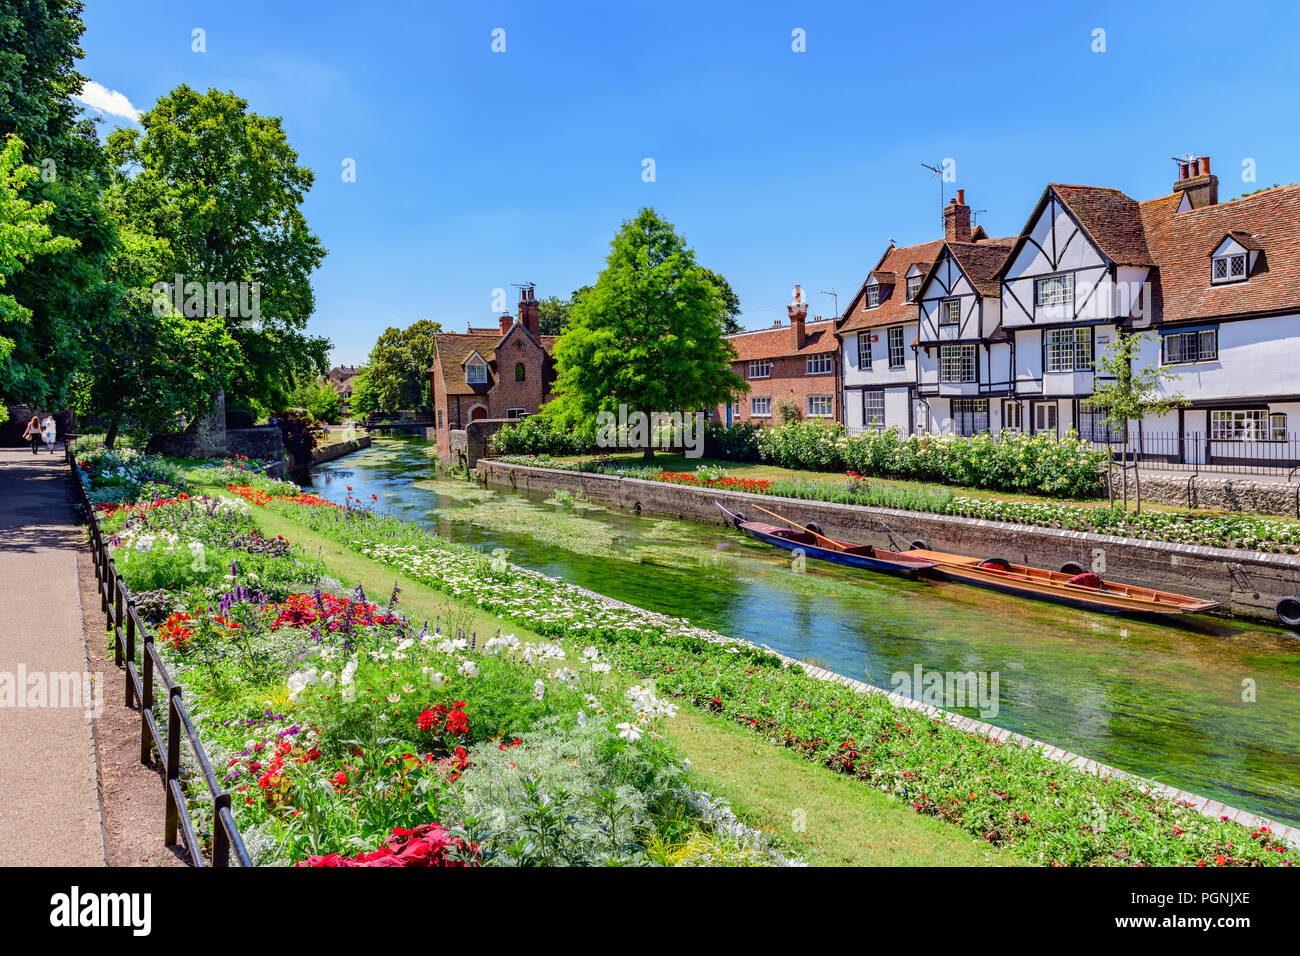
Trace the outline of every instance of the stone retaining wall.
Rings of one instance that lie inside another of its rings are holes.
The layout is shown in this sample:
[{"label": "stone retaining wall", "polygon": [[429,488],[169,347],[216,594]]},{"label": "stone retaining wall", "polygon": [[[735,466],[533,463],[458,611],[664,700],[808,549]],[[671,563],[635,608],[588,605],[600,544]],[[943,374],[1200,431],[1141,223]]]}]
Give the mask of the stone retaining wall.
[{"label": "stone retaining wall", "polygon": [[333,460],[343,456],[371,446],[371,437],[367,435],[360,438],[330,444],[318,447],[311,453],[311,464],[314,465]]},{"label": "stone retaining wall", "polygon": [[715,524],[727,523],[714,501],[757,520],[764,517],[753,506],[761,505],[800,522],[817,522],[825,534],[894,550],[906,550],[913,541],[923,541],[932,549],[992,557],[1055,570],[1072,561],[1087,569],[1104,567],[1104,575],[1129,583],[1218,601],[1227,613],[1275,623],[1275,607],[1280,598],[1300,595],[1300,557],[1143,540],[917,512],[790,499],[676,485],[665,483],[479,460],[476,473],[489,484],[518,490],[550,493],[562,489],[616,508]]},{"label": "stone retaining wall", "polygon": [[[1300,518],[1300,484],[1276,480],[1169,473],[1144,473],[1141,478],[1142,500],[1191,508],[1200,508],[1231,512],[1253,512],[1258,514]],[[1130,481],[1130,494],[1134,487]]]}]

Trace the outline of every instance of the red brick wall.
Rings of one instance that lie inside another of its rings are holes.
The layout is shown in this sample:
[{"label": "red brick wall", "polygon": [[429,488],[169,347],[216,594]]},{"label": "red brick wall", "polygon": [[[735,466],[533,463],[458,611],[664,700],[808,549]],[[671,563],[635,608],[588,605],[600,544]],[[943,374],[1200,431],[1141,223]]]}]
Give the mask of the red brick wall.
[{"label": "red brick wall", "polygon": [[[780,420],[779,406],[784,402],[794,402],[802,418],[809,419],[807,400],[809,396],[829,396],[831,400],[831,413],[824,421],[841,421],[841,385],[838,354],[833,354],[833,371],[829,373],[806,374],[806,355],[790,356],[773,359],[770,378],[748,378],[749,361],[733,362],[733,370],[750,385],[750,392],[739,397],[739,414],[733,417],[733,421],[744,422],[752,419],[762,424],[778,424]],[[771,415],[766,417],[755,417],[750,415],[751,397],[771,397]],[[720,420],[726,422],[725,409],[720,413]]]},{"label": "red brick wall", "polygon": [[[529,415],[538,412],[546,397],[547,384],[544,380],[546,354],[539,344],[517,328],[495,351],[496,367],[496,380],[489,394],[489,418],[505,418],[509,409],[522,407]],[[521,363],[524,368],[524,381],[517,381],[515,367]]]}]

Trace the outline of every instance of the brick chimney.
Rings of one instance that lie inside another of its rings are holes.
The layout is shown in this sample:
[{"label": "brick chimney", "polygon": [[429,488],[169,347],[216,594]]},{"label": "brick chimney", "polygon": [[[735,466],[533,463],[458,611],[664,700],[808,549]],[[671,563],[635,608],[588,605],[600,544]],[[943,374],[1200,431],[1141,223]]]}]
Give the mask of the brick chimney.
[{"label": "brick chimney", "polygon": [[1210,161],[1208,156],[1178,161],[1179,177],[1172,187],[1175,192],[1183,192],[1187,195],[1192,207],[1197,209],[1218,203],[1218,178],[1210,172]]},{"label": "brick chimney", "polygon": [[948,242],[970,242],[972,233],[971,226],[971,211],[969,206],[965,204],[964,195],[964,189],[959,189],[956,196],[944,210],[945,237]]},{"label": "brick chimney", "polygon": [[801,348],[804,342],[805,321],[809,307],[803,297],[801,286],[797,284],[794,288],[794,299],[787,307],[792,333],[793,348],[797,350]]},{"label": "brick chimney", "polygon": [[508,313],[502,313],[499,318],[500,326],[500,332],[502,336],[506,335],[509,332],[513,325],[513,317]]},{"label": "brick chimney", "polygon": [[524,328],[536,335],[540,335],[538,303],[535,297],[535,288],[531,283],[521,288],[518,306],[519,320]]}]

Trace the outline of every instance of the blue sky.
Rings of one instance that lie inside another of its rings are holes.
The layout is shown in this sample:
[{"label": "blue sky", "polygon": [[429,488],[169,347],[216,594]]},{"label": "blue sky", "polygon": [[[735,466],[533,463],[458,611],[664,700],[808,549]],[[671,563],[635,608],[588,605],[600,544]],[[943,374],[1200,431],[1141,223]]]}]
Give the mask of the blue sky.
[{"label": "blue sky", "polygon": [[[430,317],[453,331],[494,322],[492,290],[531,280],[543,297],[594,282],[619,223],[651,204],[684,234],[702,263],[726,276],[740,296],[747,329],[781,319],[795,281],[812,292],[813,311],[830,315],[832,287],[843,307],[892,238],[906,245],[941,233],[939,184],[920,164],[955,160],[956,182],[991,235],[1017,234],[1047,181],[1115,186],[1139,200],[1170,192],[1176,154],[1210,155],[1224,197],[1300,178],[1300,147],[1295,133],[1299,12],[1294,4],[1237,3],[944,4],[712,2],[428,2],[332,0],[89,0],[82,72],[141,111],[179,83],[235,91],[259,113],[280,115],[301,160],[318,174],[304,211],[329,253],[314,282],[318,307],[310,328],[333,339],[335,362],[361,363],[382,328]],[[343,159],[356,160],[356,182],[342,182]],[[807,52],[792,52],[793,30],[805,30]],[[655,160],[656,182],[642,182],[642,160]],[[206,53],[191,51],[195,28],[205,30]],[[505,53],[490,49],[496,28],[505,29]],[[1247,158],[1257,167],[1257,183],[1240,180]],[[1105,30],[1105,53],[1092,52],[1096,29]]]}]

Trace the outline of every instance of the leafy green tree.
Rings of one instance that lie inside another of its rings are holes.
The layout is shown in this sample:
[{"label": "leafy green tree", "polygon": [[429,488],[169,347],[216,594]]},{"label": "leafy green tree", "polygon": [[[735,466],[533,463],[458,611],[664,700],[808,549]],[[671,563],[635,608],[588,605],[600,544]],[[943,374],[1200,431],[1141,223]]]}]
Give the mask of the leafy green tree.
[{"label": "leafy green tree", "polygon": [[704,277],[714,285],[721,297],[725,314],[723,322],[723,329],[725,336],[741,332],[742,328],[737,318],[741,313],[739,298],[725,278],[712,270],[701,268]]},{"label": "leafy green tree", "polygon": [[[717,288],[700,269],[681,235],[648,207],[623,225],[611,243],[611,251],[595,286],[575,303],[568,328],[555,345],[557,376],[554,399],[546,408],[561,421],[578,422],[604,411],[617,413],[619,404],[642,414],[689,412],[715,407],[747,386],[730,368],[735,352],[722,336],[723,303]],[[653,458],[653,449],[647,442],[645,458]]]},{"label": "leafy green tree", "polygon": [[23,160],[40,171],[24,193],[34,204],[53,204],[47,223],[54,235],[75,241],[39,258],[7,283],[6,292],[27,311],[28,321],[10,324],[3,333],[11,342],[0,376],[0,401],[32,402],[52,409],[65,403],[73,377],[87,361],[86,337],[107,307],[111,290],[105,280],[113,245],[112,227],[98,197],[109,178],[109,164],[96,132],[96,121],[81,116],[71,97],[86,82],[75,66],[83,53],[80,47],[82,2],[78,0],[7,0],[0,4],[0,137],[17,136],[25,143]]},{"label": "leafy green tree", "polygon": [[326,255],[320,239],[309,230],[301,206],[315,178],[287,140],[280,118],[250,113],[246,100],[213,89],[203,94],[181,84],[140,117],[141,129],[118,129],[108,137],[108,153],[118,168],[125,221],[139,232],[166,240],[172,258],[156,281],[169,282],[179,273],[186,283],[259,283],[261,288],[256,321],[226,312],[227,329],[241,351],[230,386],[235,398],[250,398],[270,407],[284,407],[288,384],[326,371],[329,341],[306,332],[315,301],[309,277]]},{"label": "leafy green tree", "polygon": [[289,395],[289,407],[305,409],[315,420],[336,425],[340,420],[342,409],[341,399],[336,391],[328,385],[315,380],[299,384]]},{"label": "leafy green tree", "polygon": [[584,285],[572,293],[568,299],[562,299],[557,296],[551,296],[538,301],[539,330],[541,334],[558,336],[567,328],[574,303],[592,287]]},{"label": "leafy green tree", "polygon": [[[66,251],[75,246],[75,240],[65,236],[54,236],[47,220],[55,209],[50,201],[34,203],[20,195],[39,174],[34,167],[22,163],[23,141],[15,136],[8,136],[0,156],[0,394],[17,395],[23,376],[13,361],[18,329],[31,326],[32,310],[5,291],[8,280],[40,257]],[[0,422],[8,418],[4,404],[0,404]]]},{"label": "leafy green tree", "polygon": [[352,381],[352,392],[349,402],[349,409],[352,415],[357,418],[365,418],[382,409],[379,399],[378,392],[371,380],[368,367],[362,367]]},{"label": "leafy green tree", "polygon": [[[389,327],[379,337],[371,352],[365,370],[368,388],[373,389],[373,399],[376,404],[370,411],[408,409],[428,410],[433,406],[428,384],[428,369],[432,367],[435,356],[435,335],[442,330],[440,323],[422,319],[403,329]],[[356,411],[356,386],[354,382],[353,407]]]},{"label": "leafy green tree", "polygon": [[171,255],[165,241],[121,225],[109,275],[110,303],[87,336],[88,368],[77,379],[74,402],[79,412],[94,414],[107,422],[106,446],[113,447],[121,429],[145,439],[155,434],[178,431],[190,420],[209,411],[216,393],[227,386],[239,356],[239,348],[220,316],[187,317],[156,306],[149,284]]},{"label": "leafy green tree", "polygon": [[[1105,421],[1108,427],[1118,430],[1124,437],[1122,456],[1125,502],[1127,507],[1127,475],[1132,454],[1127,440],[1129,424],[1151,415],[1160,415],[1189,403],[1179,394],[1169,392],[1166,386],[1178,381],[1179,377],[1155,363],[1135,369],[1143,342],[1159,343],[1159,337],[1149,332],[1129,333],[1118,331],[1114,339],[1097,359],[1096,366],[1096,384],[1091,402],[1095,407],[1105,411]],[[1137,512],[1141,510],[1140,469],[1134,468]],[[1113,480],[1108,482],[1113,503]],[[1108,469],[1114,457],[1108,456]]]}]

